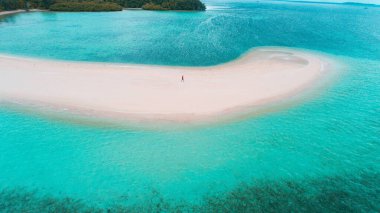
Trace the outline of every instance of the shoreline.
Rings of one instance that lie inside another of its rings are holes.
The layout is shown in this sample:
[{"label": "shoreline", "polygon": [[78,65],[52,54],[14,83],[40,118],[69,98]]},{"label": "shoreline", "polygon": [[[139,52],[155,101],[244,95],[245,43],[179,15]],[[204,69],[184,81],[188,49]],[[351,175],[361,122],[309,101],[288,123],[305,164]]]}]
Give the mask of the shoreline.
[{"label": "shoreline", "polygon": [[26,12],[26,10],[12,10],[10,11],[0,11],[0,16],[10,15],[19,13]]},{"label": "shoreline", "polygon": [[[42,111],[49,109],[54,113],[78,115],[84,117],[116,120],[142,124],[151,122],[170,123],[189,123],[211,121],[221,121],[235,117],[239,117],[254,109],[284,101],[305,92],[331,70],[332,62],[324,57],[303,51],[281,48],[266,47],[254,49],[235,60],[227,63],[209,67],[181,67],[123,64],[73,62],[46,60],[0,55],[0,65],[5,68],[0,73],[3,77],[0,81],[0,103],[8,103],[15,104],[33,111],[38,109]],[[183,74],[186,82],[180,82]]]},{"label": "shoreline", "polygon": [[0,17],[2,16],[11,15],[19,13],[30,12],[44,12],[48,10],[32,9],[31,9],[28,11],[20,9],[18,10],[4,11],[0,11]]}]

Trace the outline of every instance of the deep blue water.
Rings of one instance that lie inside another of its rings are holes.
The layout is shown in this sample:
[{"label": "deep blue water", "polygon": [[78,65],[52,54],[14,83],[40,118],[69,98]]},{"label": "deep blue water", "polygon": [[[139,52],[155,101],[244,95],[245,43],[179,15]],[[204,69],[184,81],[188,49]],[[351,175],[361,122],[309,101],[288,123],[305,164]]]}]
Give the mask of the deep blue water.
[{"label": "deep blue water", "polygon": [[198,66],[217,64],[232,60],[251,48],[259,46],[277,46],[292,47],[322,52],[344,64],[344,68],[330,85],[318,91],[316,96],[295,105],[267,114],[214,126],[176,130],[147,130],[92,126],[67,122],[20,112],[14,109],[0,107],[0,205],[0,211],[19,212],[28,210],[33,212],[56,211],[73,211],[130,210],[140,212],[184,210],[210,212],[220,211],[325,212],[376,212],[380,210],[380,8],[343,5],[331,5],[269,2],[265,3],[218,3],[208,2],[209,10],[205,12],[169,12],[127,11],[111,13],[54,13],[50,12],[19,14],[0,19],[0,53],[68,60]]}]

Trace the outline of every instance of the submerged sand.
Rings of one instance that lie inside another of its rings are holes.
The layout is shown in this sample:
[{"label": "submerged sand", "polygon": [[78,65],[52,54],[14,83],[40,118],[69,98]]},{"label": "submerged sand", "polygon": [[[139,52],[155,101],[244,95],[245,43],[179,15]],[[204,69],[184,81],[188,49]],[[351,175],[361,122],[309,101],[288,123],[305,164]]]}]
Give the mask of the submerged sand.
[{"label": "submerged sand", "polygon": [[[0,102],[18,102],[26,106],[30,105],[51,106],[59,110],[66,108],[79,112],[83,112],[102,117],[115,116],[131,120],[161,120],[181,122],[216,118],[237,111],[283,100],[293,96],[303,91],[324,76],[328,70],[329,62],[320,56],[300,51],[276,48],[260,48],[252,51],[233,62],[211,67],[182,67],[91,63],[54,61],[5,56],[0,56]],[[182,75],[185,81],[181,82]]]}]

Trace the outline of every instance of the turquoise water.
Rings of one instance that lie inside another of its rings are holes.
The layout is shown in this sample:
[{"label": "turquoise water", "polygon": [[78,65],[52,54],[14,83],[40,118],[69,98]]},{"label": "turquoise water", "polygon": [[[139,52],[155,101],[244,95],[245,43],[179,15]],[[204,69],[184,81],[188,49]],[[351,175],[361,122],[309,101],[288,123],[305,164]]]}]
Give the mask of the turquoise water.
[{"label": "turquoise water", "polygon": [[209,3],[209,11],[202,13],[127,11],[115,13],[31,13],[8,16],[0,20],[0,53],[70,60],[201,66],[222,63],[237,57],[252,47],[263,46],[280,46],[302,48],[326,53],[346,65],[332,85],[320,90],[318,95],[294,106],[261,116],[214,126],[179,130],[144,130],[82,125],[24,113],[0,106],[0,211],[16,212],[28,210],[34,212],[65,211],[121,211],[128,210],[140,212],[183,210],[201,212],[243,211],[308,212],[351,211],[376,212],[380,210],[380,8],[370,7],[288,3]]}]

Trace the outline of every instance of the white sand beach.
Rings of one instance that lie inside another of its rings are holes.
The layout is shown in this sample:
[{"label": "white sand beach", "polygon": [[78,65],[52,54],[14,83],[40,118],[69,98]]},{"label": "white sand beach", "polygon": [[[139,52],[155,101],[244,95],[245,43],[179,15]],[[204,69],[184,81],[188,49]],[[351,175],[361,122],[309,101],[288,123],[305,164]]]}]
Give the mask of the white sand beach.
[{"label": "white sand beach", "polygon": [[10,15],[19,13],[28,12],[42,12],[47,10],[33,9],[32,9],[28,11],[19,9],[19,10],[4,11],[0,11],[0,16]]},{"label": "white sand beach", "polygon": [[[320,56],[300,51],[278,48],[258,48],[232,62],[212,67],[181,67],[94,63],[55,61],[16,57],[4,55],[0,55],[0,102],[17,102],[27,107],[32,105],[51,106],[58,109],[66,108],[79,112],[84,112],[100,116],[115,116],[119,118],[145,120],[160,120],[182,122],[216,118],[232,112],[279,101],[293,96],[305,90],[324,76],[329,69],[330,62]],[[185,81],[181,82],[182,75]]]},{"label": "white sand beach", "polygon": [[5,15],[9,15],[23,12],[27,12],[24,10],[13,10],[9,11],[0,11],[0,16]]}]

